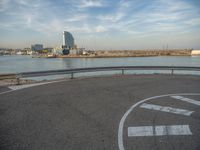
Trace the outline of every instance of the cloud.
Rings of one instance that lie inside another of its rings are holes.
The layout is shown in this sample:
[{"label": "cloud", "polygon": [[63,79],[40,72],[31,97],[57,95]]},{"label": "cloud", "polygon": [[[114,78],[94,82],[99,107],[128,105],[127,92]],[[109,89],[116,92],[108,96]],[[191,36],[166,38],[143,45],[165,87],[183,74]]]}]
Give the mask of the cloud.
[{"label": "cloud", "polygon": [[102,7],[106,6],[106,1],[104,0],[65,0],[65,3],[71,7],[73,7],[77,9],[77,7],[79,11],[81,10],[85,10],[87,8],[91,8]]},{"label": "cloud", "polygon": [[88,19],[89,16],[86,14],[76,14],[71,17],[66,19],[65,18],[66,22],[78,22]]},{"label": "cloud", "polygon": [[79,24],[79,26],[69,25],[63,27],[63,29],[71,32],[81,34],[86,34],[84,33],[89,34],[95,32],[93,30],[88,24],[84,23],[83,24]]},{"label": "cloud", "polygon": [[103,1],[99,0],[81,0],[79,6],[79,7],[83,8],[92,7],[103,7],[104,5]]},{"label": "cloud", "polygon": [[57,19],[54,19],[54,21],[53,19],[49,25],[52,31],[53,30],[55,32],[57,32],[62,31],[63,27],[63,25],[61,21]]},{"label": "cloud", "polygon": [[10,0],[0,0],[0,12],[3,12],[7,10],[10,6]]},{"label": "cloud", "polygon": [[[129,33],[135,33],[135,31],[139,32],[150,33],[158,31],[159,32],[170,32],[174,31],[181,32],[190,27],[184,24],[185,20],[198,23],[198,21],[192,21],[192,19],[196,19],[200,17],[196,11],[191,5],[184,1],[177,0],[177,1],[168,0],[168,1],[161,0],[153,3],[150,5],[146,5],[141,3],[139,4],[145,8],[142,9],[138,6],[134,7],[132,13],[131,13],[127,15],[128,12],[125,9],[125,16],[128,16],[126,20],[125,17],[118,23],[113,25],[120,30],[125,31]],[[125,7],[128,7],[133,4],[128,3]],[[138,11],[134,11],[137,7]]]},{"label": "cloud", "polygon": [[31,1],[29,0],[15,0],[15,2],[21,5],[29,6]]},{"label": "cloud", "polygon": [[36,7],[40,7],[41,2],[42,3],[46,3],[48,1],[44,0],[43,1],[43,2],[39,0],[11,0],[18,5],[20,5],[26,7],[35,8]]},{"label": "cloud", "polygon": [[118,12],[118,13],[111,15],[101,15],[97,17],[99,19],[104,21],[117,22],[121,19],[123,18],[124,14],[123,12]]},{"label": "cloud", "polygon": [[[17,34],[18,30],[30,33],[34,31],[34,34],[41,34],[48,37],[61,33],[65,30],[81,36],[100,35],[108,35],[113,38],[124,36],[140,37],[149,36],[166,35],[167,33],[172,34],[179,34],[188,31],[188,33],[195,32],[200,24],[200,14],[199,8],[192,3],[185,0],[158,0],[154,1],[142,0],[112,0],[108,1],[104,0],[62,0],[58,1],[46,0],[0,0],[0,9],[1,15],[0,30],[4,31],[5,30],[11,32],[15,30]],[[104,34],[97,34],[102,33]]]},{"label": "cloud", "polygon": [[192,18],[192,19],[184,21],[185,24],[193,26],[200,26],[200,18]]},{"label": "cloud", "polygon": [[180,0],[175,0],[177,1],[171,0],[166,0],[168,1],[164,0],[160,0],[160,4],[163,6],[166,6],[167,7],[169,12],[172,12],[177,11],[175,12],[179,11],[190,10],[194,7],[191,5],[189,5],[191,4],[183,0],[182,1]]},{"label": "cloud", "polygon": [[95,31],[98,33],[102,32],[106,32],[108,30],[106,28],[100,25],[96,27]]}]

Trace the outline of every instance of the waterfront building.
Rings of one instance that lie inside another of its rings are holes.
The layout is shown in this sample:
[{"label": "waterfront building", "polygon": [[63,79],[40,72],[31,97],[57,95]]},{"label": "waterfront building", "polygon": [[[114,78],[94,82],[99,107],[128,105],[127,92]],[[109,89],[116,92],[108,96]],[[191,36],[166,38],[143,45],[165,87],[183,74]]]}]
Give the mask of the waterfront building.
[{"label": "waterfront building", "polygon": [[23,56],[24,55],[32,55],[32,51],[31,48],[23,48],[25,49],[21,50]]},{"label": "waterfront building", "polygon": [[19,51],[15,53],[18,55],[22,55],[22,51]]},{"label": "waterfront building", "polygon": [[75,55],[82,55],[83,54],[83,50],[85,49],[82,48],[78,48],[70,50],[70,54]]},{"label": "waterfront building", "polygon": [[63,34],[63,46],[66,48],[73,49],[75,45],[74,43],[74,39],[71,33],[66,31],[64,31]]},{"label": "waterfront building", "polygon": [[192,50],[191,55],[200,55],[200,50]]},{"label": "waterfront building", "polygon": [[49,53],[51,53],[53,50],[53,48],[49,47],[43,49],[45,50]]},{"label": "waterfront building", "polygon": [[56,55],[59,55],[63,54],[63,50],[62,47],[55,47],[54,49],[53,47],[52,53]]},{"label": "waterfront building", "polygon": [[78,49],[72,49],[71,51],[70,49],[70,54],[74,55],[78,55],[81,54],[80,50]]},{"label": "waterfront building", "polygon": [[63,54],[69,54],[70,52],[70,50],[75,49],[75,47],[74,38],[70,32],[64,31],[63,34],[63,45],[62,46],[63,50]]},{"label": "waterfront building", "polygon": [[39,51],[43,50],[43,45],[41,44],[33,44],[35,45],[31,45],[31,50],[34,51]]}]

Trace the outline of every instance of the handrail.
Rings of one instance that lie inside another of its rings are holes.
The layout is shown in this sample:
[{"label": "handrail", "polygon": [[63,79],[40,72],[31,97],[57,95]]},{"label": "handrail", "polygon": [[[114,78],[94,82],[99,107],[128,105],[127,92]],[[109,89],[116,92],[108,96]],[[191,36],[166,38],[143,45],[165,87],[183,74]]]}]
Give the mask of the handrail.
[{"label": "handrail", "polygon": [[196,67],[180,66],[113,66],[111,67],[99,67],[81,68],[66,69],[56,70],[41,71],[27,72],[23,72],[15,74],[7,74],[9,76],[5,76],[7,75],[5,74],[0,74],[1,79],[5,79],[9,77],[16,78],[18,82],[20,82],[19,78],[36,77],[44,76],[55,75],[70,74],[72,79],[73,78],[75,73],[94,72],[103,71],[108,71],[121,70],[121,74],[123,75],[125,74],[125,70],[168,70],[172,72],[169,74],[173,75],[175,73],[173,72],[178,70],[193,71],[200,71],[200,67]]},{"label": "handrail", "polygon": [[47,76],[52,75],[69,74],[79,73],[88,72],[106,71],[120,70],[124,72],[124,70],[168,70],[173,72],[175,70],[179,70],[196,71],[200,71],[200,67],[195,67],[177,66],[114,66],[112,67],[99,67],[81,68],[66,69],[56,70],[41,71],[29,72],[22,72],[17,74],[18,77],[24,77],[22,78],[30,77]]}]

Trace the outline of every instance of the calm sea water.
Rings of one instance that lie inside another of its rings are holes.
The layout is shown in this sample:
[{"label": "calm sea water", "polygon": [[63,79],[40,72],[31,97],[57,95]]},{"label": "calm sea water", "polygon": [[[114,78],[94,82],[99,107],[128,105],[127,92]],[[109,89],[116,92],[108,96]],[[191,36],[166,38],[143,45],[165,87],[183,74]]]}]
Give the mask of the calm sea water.
[{"label": "calm sea water", "polygon": [[19,56],[14,55],[12,56],[0,56],[0,73],[14,73],[32,71],[52,70],[57,69],[79,68],[86,67],[90,67],[111,66],[195,66],[200,67],[200,57],[192,57],[188,56],[184,57],[180,56],[178,57],[172,56],[150,57],[137,57],[115,58],[33,58],[30,56],[23,56],[19,55]]}]

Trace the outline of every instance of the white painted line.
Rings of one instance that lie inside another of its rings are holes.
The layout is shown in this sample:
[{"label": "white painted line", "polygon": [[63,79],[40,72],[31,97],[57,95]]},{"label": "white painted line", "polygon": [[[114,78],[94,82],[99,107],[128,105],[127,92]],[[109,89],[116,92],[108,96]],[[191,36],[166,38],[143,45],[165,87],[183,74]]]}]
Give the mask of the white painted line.
[{"label": "white painted line", "polygon": [[18,85],[10,86],[7,88],[9,88],[13,90],[18,90],[31,87],[43,85],[53,83],[65,81],[66,80],[63,80],[59,81],[54,81],[46,82],[36,83],[30,84]]},{"label": "white painted line", "polygon": [[189,125],[172,125],[168,126],[154,126],[156,127],[150,126],[146,126],[132,127],[128,127],[128,135],[129,137],[142,136],[157,136],[174,135],[192,135],[192,132],[190,130]]},{"label": "white painted line", "polygon": [[199,105],[200,107],[200,101],[195,100],[187,98],[180,96],[170,96],[173,98],[177,99],[190,103],[197,105]]},{"label": "white painted line", "polygon": [[7,91],[1,92],[0,95],[2,94],[9,93],[15,90],[9,90]]},{"label": "white painted line", "polygon": [[170,96],[185,95],[200,95],[200,93],[180,93],[176,94],[168,94],[155,96],[144,99],[136,103],[129,108],[125,113],[121,119],[119,124],[118,131],[118,144],[119,150],[125,150],[124,146],[123,135],[124,124],[126,120],[126,119],[131,112],[139,105],[147,101],[158,98]]},{"label": "white painted line", "polygon": [[48,84],[53,83],[62,82],[67,80],[60,80],[58,81],[53,81],[41,83],[37,83],[24,85],[20,85],[10,86],[7,88],[11,89],[11,90],[3,92],[0,93],[0,95],[13,92],[16,91],[26,88],[37,86]]},{"label": "white painted line", "polygon": [[189,116],[195,111],[191,111],[183,109],[176,108],[170,107],[166,107],[152,104],[142,103],[144,104],[140,105],[140,108],[144,108],[147,109],[160,111],[165,112],[177,114],[188,116]]},{"label": "white painted line", "polygon": [[19,85],[9,86],[8,88],[12,89],[13,90],[24,89],[25,88],[37,86],[46,84],[48,83],[35,83],[33,84]]}]

